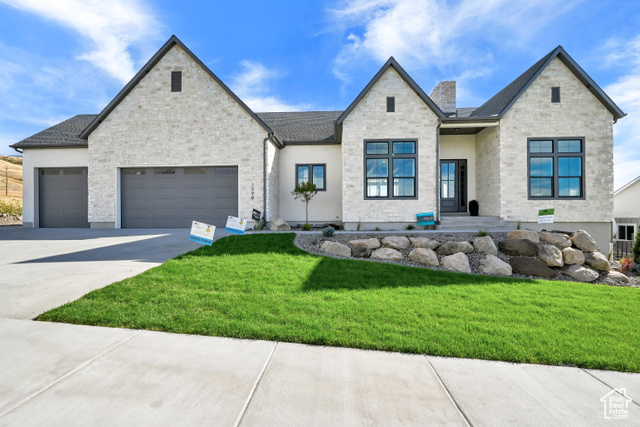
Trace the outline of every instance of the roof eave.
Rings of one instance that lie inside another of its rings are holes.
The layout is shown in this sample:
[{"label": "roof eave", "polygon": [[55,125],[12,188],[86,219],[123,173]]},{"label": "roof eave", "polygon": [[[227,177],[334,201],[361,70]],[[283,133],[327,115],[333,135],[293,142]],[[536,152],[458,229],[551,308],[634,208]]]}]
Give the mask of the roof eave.
[{"label": "roof eave", "polygon": [[262,127],[270,134],[273,134],[273,130],[267,125],[234,93],[198,58],[173,34],[170,39],[163,45],[141,69],[125,86],[116,96],[88,126],[84,129],[80,135],[81,139],[88,139],[89,136],[99,125],[117,106],[164,56],[174,45],[178,45],[182,49],[218,84]]},{"label": "roof eave", "polygon": [[390,57],[386,63],[382,67],[359,94],[344,112],[340,115],[336,121],[337,126],[342,124],[342,123],[365,96],[391,66],[411,88],[430,108],[439,118],[445,118],[446,116],[442,111],[398,63],[393,57]]}]

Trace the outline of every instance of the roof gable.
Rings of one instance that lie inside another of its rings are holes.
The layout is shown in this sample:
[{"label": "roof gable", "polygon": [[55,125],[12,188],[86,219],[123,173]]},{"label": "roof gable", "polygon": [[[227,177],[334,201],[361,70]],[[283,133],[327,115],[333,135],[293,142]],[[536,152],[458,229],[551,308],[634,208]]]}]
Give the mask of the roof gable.
[{"label": "roof gable", "polygon": [[349,106],[337,119],[336,124],[340,125],[375,85],[386,72],[389,68],[393,68],[407,84],[439,118],[445,118],[446,116],[442,111],[435,103],[419,86],[397,62],[392,56],[389,59],[372,79],[365,87]]},{"label": "roof gable", "polygon": [[612,114],[616,120],[621,118],[626,115],[573,59],[564,49],[561,45],[545,56],[494,96],[473,112],[472,117],[503,117],[509,109],[519,98],[551,62],[556,56],[561,61]]},{"label": "roof gable", "polygon": [[166,54],[172,48],[177,45],[196,63],[233,99],[263,128],[270,134],[273,134],[273,130],[265,123],[202,62],[174,35],[173,35],[127,84],[116,96],[88,126],[84,129],[79,138],[86,139],[100,124],[136,86],[148,73]]}]

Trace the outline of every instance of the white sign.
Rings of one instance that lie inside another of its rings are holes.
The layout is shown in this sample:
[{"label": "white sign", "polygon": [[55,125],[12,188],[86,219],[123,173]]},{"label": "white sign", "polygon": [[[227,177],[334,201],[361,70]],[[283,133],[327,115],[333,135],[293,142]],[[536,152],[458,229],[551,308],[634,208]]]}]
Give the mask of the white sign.
[{"label": "white sign", "polygon": [[554,209],[542,209],[544,210],[539,210],[539,216],[538,223],[541,224],[553,223],[554,221]]},{"label": "white sign", "polygon": [[244,235],[246,226],[247,222],[246,219],[237,217],[229,216],[225,228],[225,230],[232,233],[237,234]]},{"label": "white sign", "polygon": [[190,233],[190,237],[189,240],[199,243],[211,246],[212,245],[216,227],[212,225],[196,221],[193,221]]}]

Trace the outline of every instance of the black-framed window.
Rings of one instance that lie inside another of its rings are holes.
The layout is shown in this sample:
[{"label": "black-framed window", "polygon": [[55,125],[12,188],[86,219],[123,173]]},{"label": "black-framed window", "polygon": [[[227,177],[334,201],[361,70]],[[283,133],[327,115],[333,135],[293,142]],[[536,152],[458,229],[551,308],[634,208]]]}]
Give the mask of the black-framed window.
[{"label": "black-framed window", "polygon": [[528,138],[528,183],[529,199],[584,199],[584,138]]},{"label": "black-framed window", "polygon": [[316,189],[319,191],[326,191],[326,164],[296,164],[296,185],[299,185],[305,182],[310,182],[316,185]]},{"label": "black-framed window", "polygon": [[635,240],[636,227],[635,224],[619,224],[618,229],[617,240],[622,241],[631,241]]},{"label": "black-framed window", "polygon": [[364,190],[366,199],[388,199],[393,198],[408,199],[417,198],[417,140],[375,140],[373,141],[365,141],[364,152],[364,165],[365,175]]}]

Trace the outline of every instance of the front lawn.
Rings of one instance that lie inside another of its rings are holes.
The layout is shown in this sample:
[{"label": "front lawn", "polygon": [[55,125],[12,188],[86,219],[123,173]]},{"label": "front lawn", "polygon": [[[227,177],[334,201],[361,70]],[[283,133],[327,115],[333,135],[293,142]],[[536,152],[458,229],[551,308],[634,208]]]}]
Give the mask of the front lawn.
[{"label": "front lawn", "polygon": [[80,299],[40,315],[38,320],[195,334],[269,340],[517,362],[570,365],[590,368],[640,372],[640,289],[557,281],[511,279],[461,274],[356,260],[345,260],[311,255],[293,246],[294,234],[264,234],[219,240],[202,252],[198,249],[134,277],[92,292]]}]

